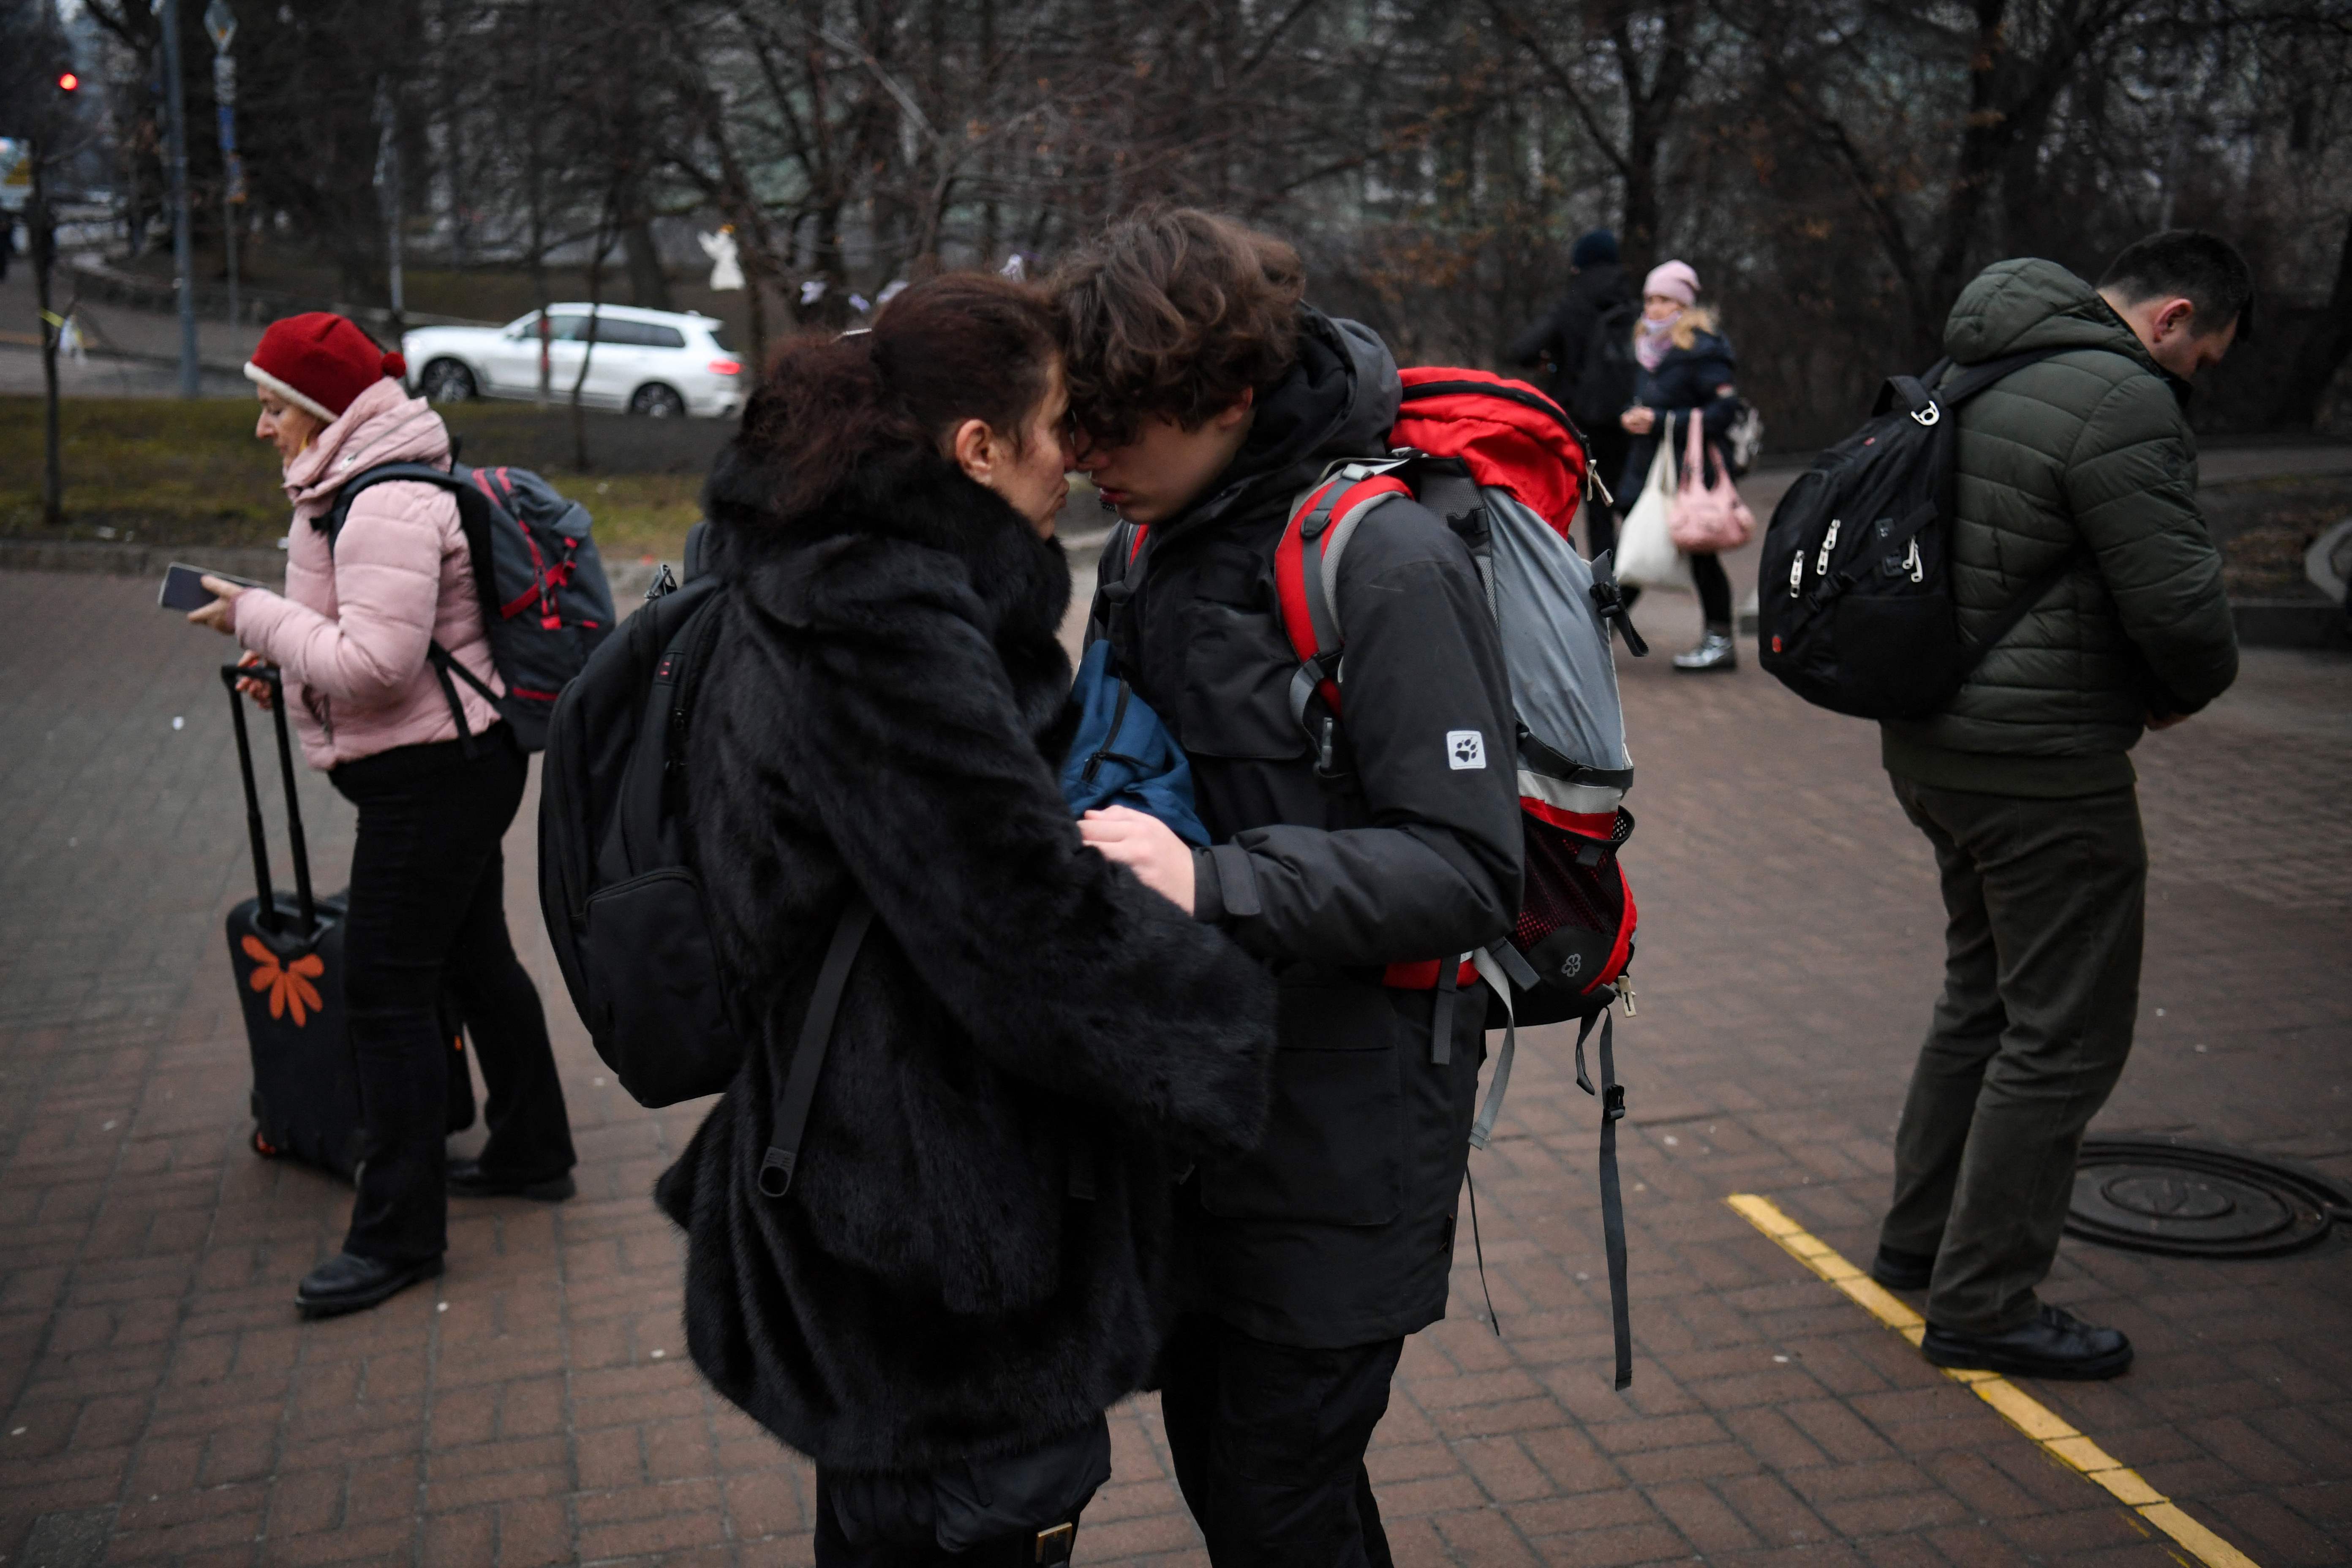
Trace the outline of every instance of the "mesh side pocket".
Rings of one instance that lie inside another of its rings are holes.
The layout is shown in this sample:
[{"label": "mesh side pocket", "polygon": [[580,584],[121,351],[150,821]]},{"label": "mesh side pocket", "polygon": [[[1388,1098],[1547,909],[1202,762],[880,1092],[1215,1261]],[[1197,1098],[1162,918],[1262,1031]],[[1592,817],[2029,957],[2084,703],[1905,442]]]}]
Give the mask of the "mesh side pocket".
[{"label": "mesh side pocket", "polygon": [[[1622,882],[1613,865],[1613,855],[1603,855],[1595,865],[1587,866],[1578,859],[1595,841],[1530,816],[1523,816],[1525,881],[1513,943],[1528,953],[1555,931],[1565,929],[1602,933],[1613,942],[1623,917]],[[1630,815],[1619,811],[1608,848],[1622,842],[1632,827]]]}]

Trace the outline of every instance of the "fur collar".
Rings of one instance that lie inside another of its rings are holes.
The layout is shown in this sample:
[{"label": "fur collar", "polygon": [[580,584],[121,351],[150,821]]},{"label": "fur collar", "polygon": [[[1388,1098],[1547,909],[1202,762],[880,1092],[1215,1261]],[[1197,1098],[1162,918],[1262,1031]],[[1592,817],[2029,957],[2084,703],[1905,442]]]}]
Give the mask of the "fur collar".
[{"label": "fur collar", "polygon": [[1025,701],[1033,681],[1050,685],[1055,704],[1067,691],[1070,667],[1057,637],[1072,589],[1066,551],[1058,539],[1043,539],[1009,503],[944,459],[924,453],[870,462],[815,506],[793,514],[776,511],[770,499],[781,491],[772,466],[738,441],[722,453],[705,489],[704,506],[711,523],[710,568],[731,580],[764,611],[791,625],[824,622],[831,567],[873,554],[904,566],[887,575],[908,594],[929,594],[940,585],[927,567],[946,567],[972,595],[966,613],[997,647]]}]

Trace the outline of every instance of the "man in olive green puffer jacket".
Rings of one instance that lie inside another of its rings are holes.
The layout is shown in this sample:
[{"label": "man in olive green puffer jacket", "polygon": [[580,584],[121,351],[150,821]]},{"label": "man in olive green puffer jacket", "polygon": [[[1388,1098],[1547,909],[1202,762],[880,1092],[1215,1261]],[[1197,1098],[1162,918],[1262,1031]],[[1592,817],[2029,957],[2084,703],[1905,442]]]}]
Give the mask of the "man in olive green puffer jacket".
[{"label": "man in olive green puffer jacket", "polygon": [[2053,263],[2028,258],[1993,265],[1966,289],[1947,324],[1946,349],[1958,367],[2053,347],[2063,352],[2013,373],[1959,409],[1950,581],[1962,634],[1979,637],[2023,586],[2071,557],[2075,563],[1932,718],[1883,724],[1883,759],[1902,805],[1935,847],[1948,918],[1947,981],[1910,1087],[1897,1137],[1895,1196],[1872,1273],[1885,1284],[1928,1290],[1923,1352],[1935,1363],[2028,1375],[2107,1377],[2130,1364],[2129,1341],[2038,1301],[2034,1291],[2055,1257],[2083,1131],[2116,1081],[2131,1046],[2142,946],[2146,859],[2129,752],[2146,729],[2179,722],[2228,689],[2238,663],[2220,561],[2195,503],[2196,451],[2182,405],[2189,378],[2220,358],[2250,324],[2251,277],[2235,250],[2215,237],[2176,230],[2129,247],[2095,289]]}]

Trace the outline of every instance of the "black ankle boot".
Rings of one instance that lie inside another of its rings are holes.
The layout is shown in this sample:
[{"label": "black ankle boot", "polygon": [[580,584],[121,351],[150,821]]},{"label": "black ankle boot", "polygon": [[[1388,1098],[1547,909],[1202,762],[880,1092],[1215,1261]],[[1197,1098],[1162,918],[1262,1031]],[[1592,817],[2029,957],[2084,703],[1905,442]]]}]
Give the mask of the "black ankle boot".
[{"label": "black ankle boot", "polygon": [[2034,1319],[2015,1329],[1996,1334],[1971,1334],[1927,1324],[1920,1348],[1927,1361],[1940,1367],[1995,1372],[2011,1375],[2074,1380],[2097,1380],[2114,1377],[2128,1368],[2135,1354],[2128,1340],[2119,1330],[2087,1325],[2062,1309],[2044,1303]]},{"label": "black ankle boot", "polygon": [[1930,1285],[1935,1257],[1933,1253],[1914,1253],[1881,1245],[1868,1272],[1872,1279],[1890,1289],[1911,1291],[1927,1290]]},{"label": "black ankle boot", "polygon": [[323,1318],[373,1308],[411,1285],[442,1275],[445,1264],[439,1256],[422,1262],[401,1264],[344,1253],[326,1261],[308,1274],[298,1286],[297,1306],[304,1318]]}]

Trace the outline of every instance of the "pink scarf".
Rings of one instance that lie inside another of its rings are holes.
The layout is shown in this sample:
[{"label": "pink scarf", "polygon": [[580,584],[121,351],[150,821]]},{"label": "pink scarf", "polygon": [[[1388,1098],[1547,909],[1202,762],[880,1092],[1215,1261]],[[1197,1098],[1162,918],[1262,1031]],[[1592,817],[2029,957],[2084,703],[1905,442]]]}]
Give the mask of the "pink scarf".
[{"label": "pink scarf", "polygon": [[1674,315],[1663,321],[1652,321],[1645,316],[1638,323],[1634,347],[1637,358],[1644,369],[1655,372],[1671,350],[1670,333],[1683,312],[1677,310]]}]

